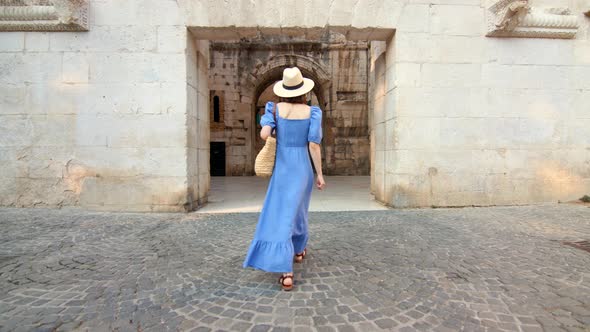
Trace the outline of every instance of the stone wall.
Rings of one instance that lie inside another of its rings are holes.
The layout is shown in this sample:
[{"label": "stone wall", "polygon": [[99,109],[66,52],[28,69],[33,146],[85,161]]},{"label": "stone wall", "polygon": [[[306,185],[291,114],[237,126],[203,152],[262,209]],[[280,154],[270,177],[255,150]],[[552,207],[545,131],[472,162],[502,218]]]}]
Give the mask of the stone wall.
[{"label": "stone wall", "polygon": [[[379,40],[387,42],[370,50],[369,97],[372,185],[378,199],[392,206],[451,206],[531,203],[573,199],[590,192],[589,114],[587,105],[590,95],[590,19],[586,0],[531,0],[509,12],[491,13],[492,0],[308,1],[304,2],[249,0],[230,1],[148,0],[111,1],[89,0],[87,23],[76,26],[89,31],[47,32],[28,31],[0,32],[0,206],[81,206],[86,208],[137,211],[182,211],[204,203],[208,186],[208,127],[208,87],[206,65],[199,65],[208,58],[205,45],[191,39],[225,39],[254,38],[261,32],[317,41],[328,29],[350,40]],[[321,83],[332,80],[330,71],[317,73]],[[339,94],[327,93],[333,110]],[[358,96],[343,94],[341,100],[355,100]],[[566,7],[570,10],[554,9],[548,11],[543,7]],[[491,35],[513,36],[519,38],[498,38]],[[259,72],[268,69],[264,63]]]},{"label": "stone wall", "polygon": [[183,23],[178,5],[173,1],[90,1],[89,32],[0,32],[0,175],[0,205],[7,206],[79,206],[95,209],[138,211],[183,211],[187,202],[187,81],[185,47],[187,43],[187,30]]},{"label": "stone wall", "polygon": [[[367,58],[368,46],[366,42],[348,42],[339,35],[326,34],[321,40],[312,41],[302,40],[284,40],[279,36],[259,36],[254,39],[228,42],[216,42],[211,45],[211,64],[209,82],[212,98],[218,97],[222,102],[220,123],[211,122],[211,141],[226,142],[226,175],[253,175],[254,159],[259,150],[256,140],[258,133],[255,124],[255,105],[261,96],[262,91],[281,77],[283,68],[287,66],[302,66],[304,74],[317,81],[315,91],[324,114],[323,122],[324,138],[322,143],[324,172],[328,175],[369,175],[369,155],[367,95]],[[320,71],[325,71],[327,77],[323,80],[316,74]],[[265,68],[260,70],[263,63]]]},{"label": "stone wall", "polygon": [[[385,76],[378,74],[384,87],[377,94],[383,96],[383,113],[375,106],[375,140],[384,139],[383,151],[378,150],[375,159],[376,193],[391,206],[451,206],[521,204],[577,199],[590,191],[590,111],[587,101],[590,97],[590,20],[583,15],[583,1],[528,1],[534,12],[545,12],[544,6],[567,7],[579,26],[574,39],[524,38],[486,38],[486,10],[481,1],[428,2],[415,1],[404,6],[394,41],[393,54],[386,53]],[[546,36],[554,27],[533,28],[535,35]],[[564,19],[551,17],[548,21],[558,27]],[[384,181],[379,180],[383,171]]]}]

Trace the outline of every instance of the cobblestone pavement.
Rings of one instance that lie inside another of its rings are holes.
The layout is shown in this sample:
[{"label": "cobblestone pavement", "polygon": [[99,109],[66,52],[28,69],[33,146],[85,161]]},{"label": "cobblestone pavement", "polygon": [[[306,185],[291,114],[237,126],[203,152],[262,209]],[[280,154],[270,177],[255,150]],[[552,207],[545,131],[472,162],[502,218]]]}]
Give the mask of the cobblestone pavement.
[{"label": "cobblestone pavement", "polygon": [[578,205],[544,205],[540,206],[448,209],[422,209],[361,212],[311,212],[309,253],[303,264],[296,264],[295,289],[290,292],[281,291],[276,275],[240,267],[252,235],[258,214],[156,214],[85,212],[73,210],[21,209],[0,209],[0,331],[170,331],[371,331],[375,330],[492,331],[588,331],[590,326],[590,253],[562,243],[590,239],[590,208]]}]

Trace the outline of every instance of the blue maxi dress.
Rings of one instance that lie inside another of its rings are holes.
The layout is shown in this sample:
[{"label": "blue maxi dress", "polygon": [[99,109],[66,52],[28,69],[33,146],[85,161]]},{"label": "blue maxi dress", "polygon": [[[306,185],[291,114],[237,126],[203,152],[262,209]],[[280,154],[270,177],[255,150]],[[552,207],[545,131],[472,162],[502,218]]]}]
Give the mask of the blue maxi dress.
[{"label": "blue maxi dress", "polygon": [[322,110],[316,106],[311,106],[310,119],[286,119],[279,116],[278,105],[276,112],[276,124],[272,113],[274,102],[268,102],[265,107],[265,113],[262,117],[260,122],[262,126],[268,125],[276,129],[277,137],[277,146],[275,164],[254,236],[243,264],[243,268],[250,267],[269,272],[280,272],[285,273],[293,271],[293,254],[302,252],[308,242],[308,210],[314,182],[314,175],[308,151],[308,142],[320,143],[322,138]]}]

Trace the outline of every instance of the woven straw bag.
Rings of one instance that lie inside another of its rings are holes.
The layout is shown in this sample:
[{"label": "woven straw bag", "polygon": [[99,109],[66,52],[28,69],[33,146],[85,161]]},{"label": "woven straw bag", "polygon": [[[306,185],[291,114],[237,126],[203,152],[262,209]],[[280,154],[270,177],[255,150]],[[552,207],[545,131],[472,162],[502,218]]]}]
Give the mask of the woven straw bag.
[{"label": "woven straw bag", "polygon": [[[258,154],[255,160],[255,172],[257,176],[262,177],[271,177],[274,168],[276,153],[276,138],[271,136],[267,137],[267,138],[264,146]],[[276,127],[276,102],[273,108],[273,117],[275,121],[275,129]]]}]

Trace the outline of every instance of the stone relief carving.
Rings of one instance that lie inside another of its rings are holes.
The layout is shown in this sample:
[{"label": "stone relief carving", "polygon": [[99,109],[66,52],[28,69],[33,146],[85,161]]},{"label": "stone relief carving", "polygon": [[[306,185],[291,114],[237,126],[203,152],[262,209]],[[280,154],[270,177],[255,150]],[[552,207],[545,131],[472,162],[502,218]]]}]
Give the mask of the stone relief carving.
[{"label": "stone relief carving", "polygon": [[88,0],[0,0],[0,31],[88,31]]},{"label": "stone relief carving", "polygon": [[529,0],[492,0],[492,5],[488,7],[486,14],[488,26],[488,32],[485,36],[494,37],[517,37],[540,38],[574,38],[578,28],[578,20],[576,15],[572,15],[569,9],[565,8],[538,8],[529,6]]}]

